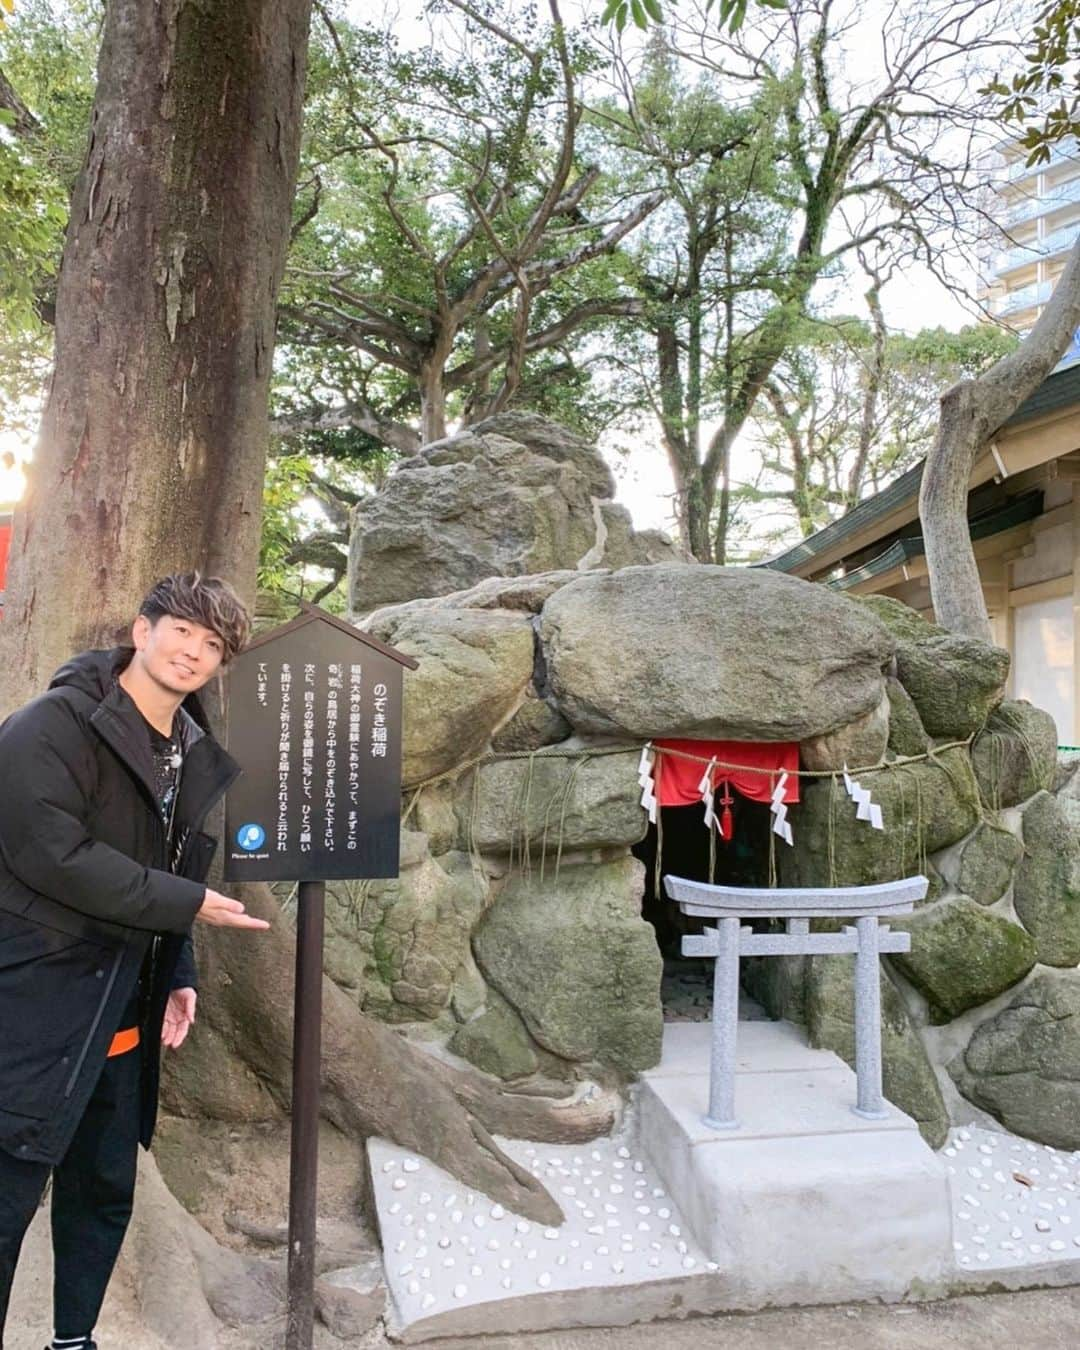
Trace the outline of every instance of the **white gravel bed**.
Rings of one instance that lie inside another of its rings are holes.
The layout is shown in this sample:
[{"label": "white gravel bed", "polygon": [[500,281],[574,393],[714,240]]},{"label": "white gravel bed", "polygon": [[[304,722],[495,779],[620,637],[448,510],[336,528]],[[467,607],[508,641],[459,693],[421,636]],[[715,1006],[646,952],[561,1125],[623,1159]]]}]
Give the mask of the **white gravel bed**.
[{"label": "white gravel bed", "polygon": [[972,1126],[952,1129],[942,1155],[948,1170],[952,1202],[954,1258],[962,1273],[1022,1271],[1055,1263],[1080,1261],[1080,1152],[1065,1152],[1008,1134]]}]

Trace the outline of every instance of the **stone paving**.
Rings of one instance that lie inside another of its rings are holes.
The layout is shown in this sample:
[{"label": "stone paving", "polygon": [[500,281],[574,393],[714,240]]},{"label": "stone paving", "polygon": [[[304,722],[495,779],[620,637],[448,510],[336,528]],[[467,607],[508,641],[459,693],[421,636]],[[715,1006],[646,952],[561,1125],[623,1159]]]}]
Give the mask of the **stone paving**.
[{"label": "stone paving", "polygon": [[947,1165],[953,1206],[954,1255],[961,1276],[971,1276],[969,1282],[1006,1283],[1012,1286],[1080,1282],[1080,1152],[1064,1152],[1011,1135],[972,1126],[952,1130],[943,1153]]},{"label": "stone paving", "polygon": [[[670,1309],[670,1282],[685,1283],[688,1277],[716,1272],[718,1267],[707,1260],[651,1165],[616,1137],[572,1147],[499,1140],[506,1152],[543,1181],[566,1211],[566,1224],[551,1229],[516,1216],[457,1182],[427,1160],[382,1141],[369,1142],[387,1279],[402,1329],[426,1335],[460,1333],[477,1323],[472,1313],[482,1305],[485,1327],[498,1328],[502,1303],[513,1325],[530,1319],[520,1300],[547,1294],[554,1326],[597,1316],[597,1288],[610,1291],[613,1320],[620,1320],[614,1306],[632,1289],[647,1291],[638,1315],[661,1316]],[[656,1296],[655,1312],[647,1296],[649,1285]],[[675,1306],[686,1301],[676,1292]]]}]

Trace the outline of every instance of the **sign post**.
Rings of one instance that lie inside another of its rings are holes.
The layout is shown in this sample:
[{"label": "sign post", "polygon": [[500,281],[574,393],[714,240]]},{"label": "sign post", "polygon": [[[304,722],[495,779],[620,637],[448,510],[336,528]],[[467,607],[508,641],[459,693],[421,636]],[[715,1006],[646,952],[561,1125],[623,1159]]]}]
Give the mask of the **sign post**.
[{"label": "sign post", "polygon": [[311,1350],[313,1333],[325,891],[325,881],[397,877],[400,821],[402,671],[416,661],[313,606],[305,605],[297,619],[259,636],[234,662],[229,683],[228,746],[245,772],[226,796],[224,880],[235,882],[288,880],[298,882],[294,1012],[286,1350]]}]

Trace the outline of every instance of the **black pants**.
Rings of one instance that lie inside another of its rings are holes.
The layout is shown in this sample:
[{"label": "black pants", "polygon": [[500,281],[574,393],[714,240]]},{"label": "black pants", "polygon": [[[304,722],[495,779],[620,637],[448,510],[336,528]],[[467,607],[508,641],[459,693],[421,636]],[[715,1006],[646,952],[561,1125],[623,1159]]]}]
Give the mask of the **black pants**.
[{"label": "black pants", "polygon": [[22,1161],[0,1150],[0,1348],[14,1273],[24,1235],[38,1207],[51,1169],[53,1181],[51,1211],[54,1260],[54,1330],[57,1337],[72,1338],[92,1332],[130,1219],[136,1177],[139,1123],[141,1051],[136,1050],[108,1059],[64,1159],[52,1170],[47,1164]]}]

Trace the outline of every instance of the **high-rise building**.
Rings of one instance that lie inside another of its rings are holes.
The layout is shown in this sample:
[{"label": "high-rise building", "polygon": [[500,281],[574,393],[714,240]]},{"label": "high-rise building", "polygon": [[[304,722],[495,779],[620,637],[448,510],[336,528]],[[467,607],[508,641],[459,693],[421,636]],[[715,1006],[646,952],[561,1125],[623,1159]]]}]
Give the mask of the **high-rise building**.
[{"label": "high-rise building", "polygon": [[[1014,242],[1002,241],[1000,235],[980,260],[980,296],[992,315],[1022,333],[1031,329],[1063,268],[1066,257],[1080,230],[1080,155],[1054,148],[1049,163],[1035,167],[1026,166],[1026,151],[1014,141],[1003,142],[988,159],[986,166],[990,197],[987,210]],[[1080,350],[1070,350],[1067,360],[1080,358]]]}]

